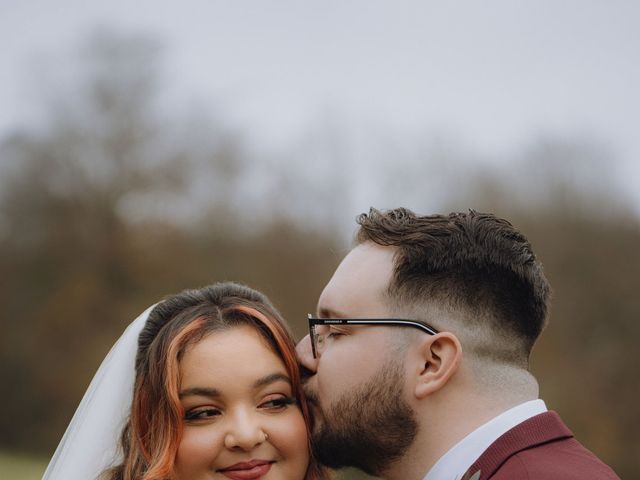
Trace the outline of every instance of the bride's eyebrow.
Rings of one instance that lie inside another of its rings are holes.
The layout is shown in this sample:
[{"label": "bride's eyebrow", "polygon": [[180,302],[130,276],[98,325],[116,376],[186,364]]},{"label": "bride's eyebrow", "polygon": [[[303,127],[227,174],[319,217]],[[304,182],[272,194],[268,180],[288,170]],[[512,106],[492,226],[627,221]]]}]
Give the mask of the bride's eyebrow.
[{"label": "bride's eyebrow", "polygon": [[[188,396],[200,396],[214,399],[223,396],[220,390],[214,388],[198,387],[191,387],[193,388],[188,388],[179,392],[179,398],[181,399]],[[272,373],[256,380],[252,386],[255,390],[279,381],[283,381],[291,385],[293,385],[289,377],[282,373]]]},{"label": "bride's eyebrow", "polygon": [[292,385],[290,378],[286,375],[282,373],[273,373],[258,379],[254,382],[253,387],[254,389],[258,389],[262,387],[266,386],[279,381],[283,381],[291,385]]},{"label": "bride's eyebrow", "polygon": [[214,388],[196,387],[192,387],[194,388],[189,388],[184,390],[179,393],[179,398],[183,398],[187,396],[202,396],[212,398],[217,398],[221,396],[221,392]]}]

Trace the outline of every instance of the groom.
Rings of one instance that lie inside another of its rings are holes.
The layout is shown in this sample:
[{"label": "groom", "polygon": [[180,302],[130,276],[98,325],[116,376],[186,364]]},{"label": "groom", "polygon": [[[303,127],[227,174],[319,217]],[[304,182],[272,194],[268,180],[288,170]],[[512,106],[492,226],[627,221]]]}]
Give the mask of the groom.
[{"label": "groom", "polygon": [[319,461],[333,468],[352,466],[389,480],[518,479],[618,479],[614,472],[577,441],[555,412],[549,411],[538,397],[538,383],[528,369],[529,355],[548,318],[550,287],[527,239],[504,219],[474,212],[419,217],[405,208],[384,212],[373,210],[360,216],[355,248],[345,257],[319,298],[317,318],[309,318],[311,333],[298,344],[298,354],[307,376],[305,386],[314,414],[314,451]]}]

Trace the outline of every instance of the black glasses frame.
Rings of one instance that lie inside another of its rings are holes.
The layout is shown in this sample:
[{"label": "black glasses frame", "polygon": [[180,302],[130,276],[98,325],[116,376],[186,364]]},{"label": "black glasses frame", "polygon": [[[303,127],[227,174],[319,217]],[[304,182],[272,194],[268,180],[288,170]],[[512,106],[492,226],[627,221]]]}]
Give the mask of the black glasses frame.
[{"label": "black glasses frame", "polygon": [[416,328],[430,335],[435,335],[439,333],[436,329],[427,324],[414,320],[408,319],[386,318],[362,318],[358,319],[336,318],[321,318],[313,317],[312,314],[308,314],[309,332],[311,341],[313,356],[317,359],[317,341],[318,335],[314,328],[319,325],[355,325],[400,326],[404,326]]}]

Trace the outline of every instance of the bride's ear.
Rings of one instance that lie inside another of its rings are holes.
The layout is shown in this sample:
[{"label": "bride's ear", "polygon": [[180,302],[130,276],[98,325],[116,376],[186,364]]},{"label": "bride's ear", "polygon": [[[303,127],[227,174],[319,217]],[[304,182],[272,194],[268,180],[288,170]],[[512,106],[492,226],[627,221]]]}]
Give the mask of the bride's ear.
[{"label": "bride's ear", "polygon": [[442,332],[432,336],[426,336],[419,346],[418,351],[422,369],[418,374],[418,377],[414,387],[414,394],[417,399],[422,399],[443,388],[449,380],[457,371],[462,358],[462,347],[457,337],[453,334],[449,332]]}]

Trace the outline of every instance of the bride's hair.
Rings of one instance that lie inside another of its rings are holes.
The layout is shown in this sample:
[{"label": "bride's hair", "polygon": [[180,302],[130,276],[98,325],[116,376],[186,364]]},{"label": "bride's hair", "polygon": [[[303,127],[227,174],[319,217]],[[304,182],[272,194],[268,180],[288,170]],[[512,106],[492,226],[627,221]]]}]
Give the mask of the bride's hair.
[{"label": "bride's hair", "polygon": [[[122,463],[105,471],[100,478],[104,480],[163,480],[171,477],[176,453],[181,439],[184,412],[178,395],[179,383],[179,362],[186,348],[213,332],[245,325],[255,328],[266,340],[274,351],[281,359],[292,382],[293,394],[297,400],[308,429],[311,424],[309,413],[300,384],[300,376],[292,337],[281,316],[264,295],[248,287],[234,283],[219,283],[196,290],[187,290],[166,299],[153,309],[139,337],[135,368],[135,384],[130,416],[122,432],[120,441],[123,457]],[[319,479],[324,475],[313,460],[306,478]]]}]

